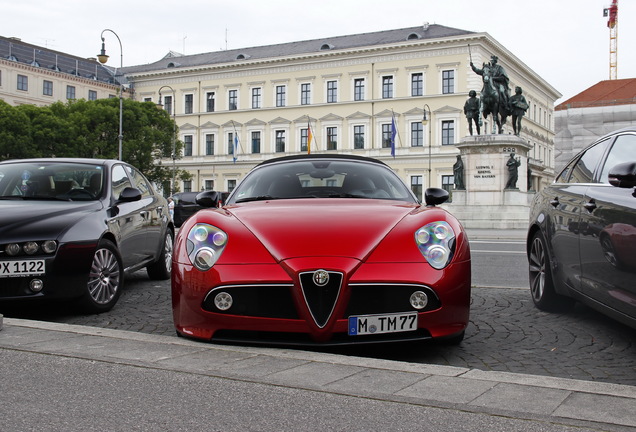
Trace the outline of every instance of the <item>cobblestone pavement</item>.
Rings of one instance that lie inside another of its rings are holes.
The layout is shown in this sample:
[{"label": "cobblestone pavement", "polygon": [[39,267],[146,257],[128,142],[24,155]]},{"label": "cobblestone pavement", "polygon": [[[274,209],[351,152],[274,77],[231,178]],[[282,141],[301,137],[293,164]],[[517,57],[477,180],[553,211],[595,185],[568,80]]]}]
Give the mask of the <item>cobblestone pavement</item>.
[{"label": "cobblestone pavement", "polygon": [[[471,321],[464,341],[458,346],[441,346],[433,344],[406,344],[394,346],[387,350],[385,346],[342,348],[331,351],[347,355],[354,355],[421,363],[447,365],[488,370],[522,373],[632,385],[636,385],[636,331],[613,321],[580,304],[572,312],[563,315],[543,313],[534,307],[526,289],[474,288],[472,296]],[[6,316],[93,326],[163,335],[175,335],[171,313],[169,281],[149,281],[143,272],[138,272],[127,280],[127,285],[116,307],[110,312],[98,315],[76,315],[69,312],[52,313],[43,308],[27,312],[4,306],[0,311]]]}]

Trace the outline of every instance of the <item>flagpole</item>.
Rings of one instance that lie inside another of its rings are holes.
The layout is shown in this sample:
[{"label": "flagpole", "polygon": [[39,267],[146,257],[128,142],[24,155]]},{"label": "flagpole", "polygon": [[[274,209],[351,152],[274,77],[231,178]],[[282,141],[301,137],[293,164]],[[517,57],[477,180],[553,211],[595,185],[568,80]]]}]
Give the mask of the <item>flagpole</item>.
[{"label": "flagpole", "polygon": [[308,122],[308,126],[307,145],[307,154],[311,154],[311,143],[313,135],[311,129],[310,118],[307,114]]}]

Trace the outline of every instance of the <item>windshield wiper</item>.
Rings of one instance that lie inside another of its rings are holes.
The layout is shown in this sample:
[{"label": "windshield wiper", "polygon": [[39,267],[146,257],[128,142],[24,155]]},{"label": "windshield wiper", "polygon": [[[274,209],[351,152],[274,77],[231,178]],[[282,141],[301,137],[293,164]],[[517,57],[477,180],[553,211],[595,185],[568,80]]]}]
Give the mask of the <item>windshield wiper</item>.
[{"label": "windshield wiper", "polygon": [[257,196],[249,197],[238,199],[234,202],[238,203],[236,204],[241,203],[253,201],[258,201],[265,200],[278,199],[269,195],[260,195],[262,196]]}]

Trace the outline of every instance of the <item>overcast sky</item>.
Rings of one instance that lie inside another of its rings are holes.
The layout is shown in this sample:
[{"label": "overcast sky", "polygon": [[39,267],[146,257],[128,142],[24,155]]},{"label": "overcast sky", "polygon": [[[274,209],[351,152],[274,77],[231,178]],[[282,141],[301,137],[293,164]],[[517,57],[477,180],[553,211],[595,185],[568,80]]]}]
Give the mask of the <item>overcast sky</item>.
[{"label": "overcast sky", "polygon": [[[316,1],[292,0],[111,0],[99,2],[80,0],[62,0],[56,3],[45,0],[3,1],[0,35],[19,38],[26,42],[82,57],[95,57],[101,47],[100,33],[105,29],[112,29],[119,37],[123,47],[123,65],[128,66],[156,62],[171,50],[186,54],[191,54],[288,42],[417,26],[427,22],[477,32],[487,32],[560,92],[563,96],[562,101],[609,77],[609,30],[602,10],[610,5],[611,0],[518,0],[498,1],[468,0],[322,0]],[[618,35],[618,78],[636,78],[636,1],[620,0]],[[106,31],[106,46],[110,66],[120,67],[120,48],[116,36]]]}]

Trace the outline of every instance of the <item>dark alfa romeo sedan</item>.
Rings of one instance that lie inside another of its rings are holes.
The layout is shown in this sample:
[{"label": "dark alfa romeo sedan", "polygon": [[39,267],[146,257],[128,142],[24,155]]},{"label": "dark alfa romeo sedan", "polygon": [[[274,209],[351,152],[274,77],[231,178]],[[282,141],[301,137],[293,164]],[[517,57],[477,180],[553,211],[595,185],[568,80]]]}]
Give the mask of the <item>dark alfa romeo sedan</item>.
[{"label": "dark alfa romeo sedan", "polygon": [[558,175],[554,183],[536,195],[531,210],[527,245],[530,285],[533,300],[538,309],[554,311],[566,308],[578,300],[636,329],[636,184],[636,128],[632,127],[614,132],[602,137],[574,157]]},{"label": "dark alfa romeo sedan", "polygon": [[154,190],[150,182],[135,167],[116,160],[80,159],[53,159],[16,160],[0,162],[0,302],[5,303],[16,300],[59,299],[77,301],[84,311],[97,313],[109,310],[115,305],[122,291],[125,273],[145,268],[151,279],[170,279],[174,229],[165,199]]}]

